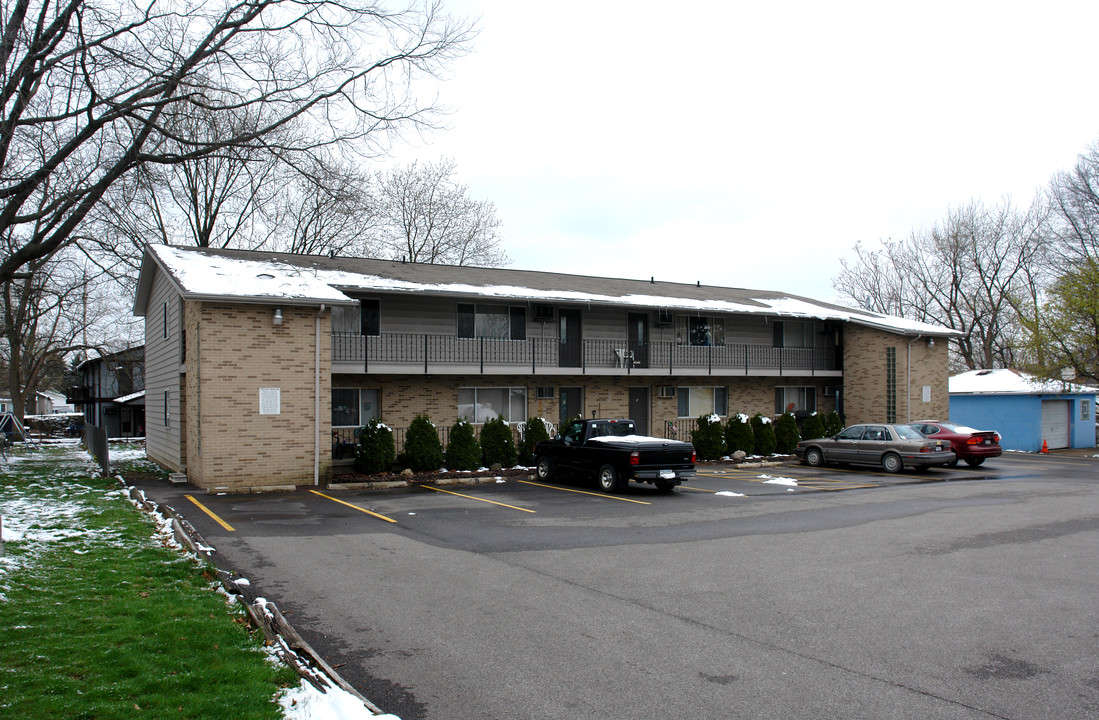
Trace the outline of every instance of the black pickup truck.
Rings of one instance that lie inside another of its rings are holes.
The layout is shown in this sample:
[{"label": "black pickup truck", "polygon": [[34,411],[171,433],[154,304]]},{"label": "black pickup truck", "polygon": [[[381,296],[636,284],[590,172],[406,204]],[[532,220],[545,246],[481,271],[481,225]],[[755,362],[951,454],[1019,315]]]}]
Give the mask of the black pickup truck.
[{"label": "black pickup truck", "polygon": [[537,443],[534,449],[537,477],[543,481],[551,480],[556,473],[573,471],[597,476],[601,489],[606,492],[613,492],[624,488],[631,479],[641,482],[652,483],[660,490],[669,490],[695,475],[695,452],[691,443],[637,435],[634,423],[630,420],[612,419],[573,420],[555,438]]}]

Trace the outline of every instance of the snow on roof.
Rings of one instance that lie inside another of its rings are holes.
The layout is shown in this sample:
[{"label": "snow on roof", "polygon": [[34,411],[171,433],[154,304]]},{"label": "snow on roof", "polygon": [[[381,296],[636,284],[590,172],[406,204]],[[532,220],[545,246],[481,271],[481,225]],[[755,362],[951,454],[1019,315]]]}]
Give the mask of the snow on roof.
[{"label": "snow on roof", "polygon": [[145,396],[145,391],[143,390],[134,393],[115,398],[111,401],[116,403],[123,404],[130,402],[134,400],[144,398]]},{"label": "snow on roof", "polygon": [[1047,380],[1012,369],[993,369],[991,370],[972,370],[949,378],[948,391],[952,394],[1062,394],[1066,393],[1087,394],[1099,392],[1096,388],[1060,381]]},{"label": "snow on roof", "polygon": [[[341,258],[149,245],[148,250],[191,297],[225,297],[267,301],[349,303],[348,293],[396,292],[550,303],[578,303],[843,321],[911,335],[950,336],[958,333],[943,327],[854,308],[849,308],[773,291],[698,286],[676,283],[606,278],[509,269],[459,267],[352,258]],[[135,309],[143,308],[143,292],[141,283]]]},{"label": "snow on roof", "polygon": [[331,282],[312,270],[270,259],[248,260],[207,254],[165,245],[156,245],[149,248],[184,291],[184,296],[223,297],[257,300],[282,300],[312,303],[321,302],[344,304],[351,302],[350,298],[332,286]]}]

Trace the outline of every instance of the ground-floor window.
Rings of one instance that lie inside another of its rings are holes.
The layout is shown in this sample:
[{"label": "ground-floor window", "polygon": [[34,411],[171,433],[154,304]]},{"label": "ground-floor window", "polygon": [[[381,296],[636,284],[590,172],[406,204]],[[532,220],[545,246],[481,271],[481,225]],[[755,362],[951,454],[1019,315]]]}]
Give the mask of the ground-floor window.
[{"label": "ground-floor window", "polygon": [[376,389],[342,388],[332,388],[332,427],[361,427],[371,420],[379,418],[379,399],[380,391]]},{"label": "ground-floor window", "polygon": [[508,387],[504,388],[458,388],[458,415],[469,422],[479,424],[498,418],[503,418],[505,422],[511,423],[524,422],[527,418],[527,389],[523,387]]},{"label": "ground-floor window", "polygon": [[679,387],[677,392],[678,400],[678,416],[682,418],[696,418],[705,415],[713,415],[724,416],[728,415],[727,400],[727,389],[723,387],[704,387]]},{"label": "ground-floor window", "polygon": [[801,411],[812,413],[817,411],[816,400],[816,388],[811,386],[803,386],[783,387],[775,387],[775,415],[787,412],[795,413]]}]

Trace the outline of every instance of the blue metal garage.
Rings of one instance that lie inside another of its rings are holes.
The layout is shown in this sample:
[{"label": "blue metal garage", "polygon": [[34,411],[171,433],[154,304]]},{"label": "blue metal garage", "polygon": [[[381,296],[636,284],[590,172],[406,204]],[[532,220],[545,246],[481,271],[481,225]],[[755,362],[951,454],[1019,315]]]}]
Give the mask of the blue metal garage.
[{"label": "blue metal garage", "polygon": [[1098,391],[1093,388],[1072,383],[1043,380],[1011,369],[971,371],[949,378],[949,414],[952,422],[984,430],[996,430],[1001,436],[1001,445],[1005,450],[1040,451],[1045,441],[1049,449],[1096,447],[1096,425],[1095,404]]}]

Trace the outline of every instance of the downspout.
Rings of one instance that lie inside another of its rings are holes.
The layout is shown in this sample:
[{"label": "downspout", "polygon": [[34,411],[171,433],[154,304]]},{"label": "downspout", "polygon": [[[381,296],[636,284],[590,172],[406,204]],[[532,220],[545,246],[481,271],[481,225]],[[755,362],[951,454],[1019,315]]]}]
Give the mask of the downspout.
[{"label": "downspout", "polygon": [[911,350],[912,344],[921,339],[922,334],[918,334],[914,339],[908,342],[907,347],[906,370],[906,422],[911,422]]},{"label": "downspout", "polygon": [[321,302],[315,321],[315,364],[314,413],[315,428],[314,433],[314,475],[313,482],[314,486],[319,486],[319,464],[320,442],[320,386],[321,382],[320,373],[320,359],[321,319],[326,306]]}]

